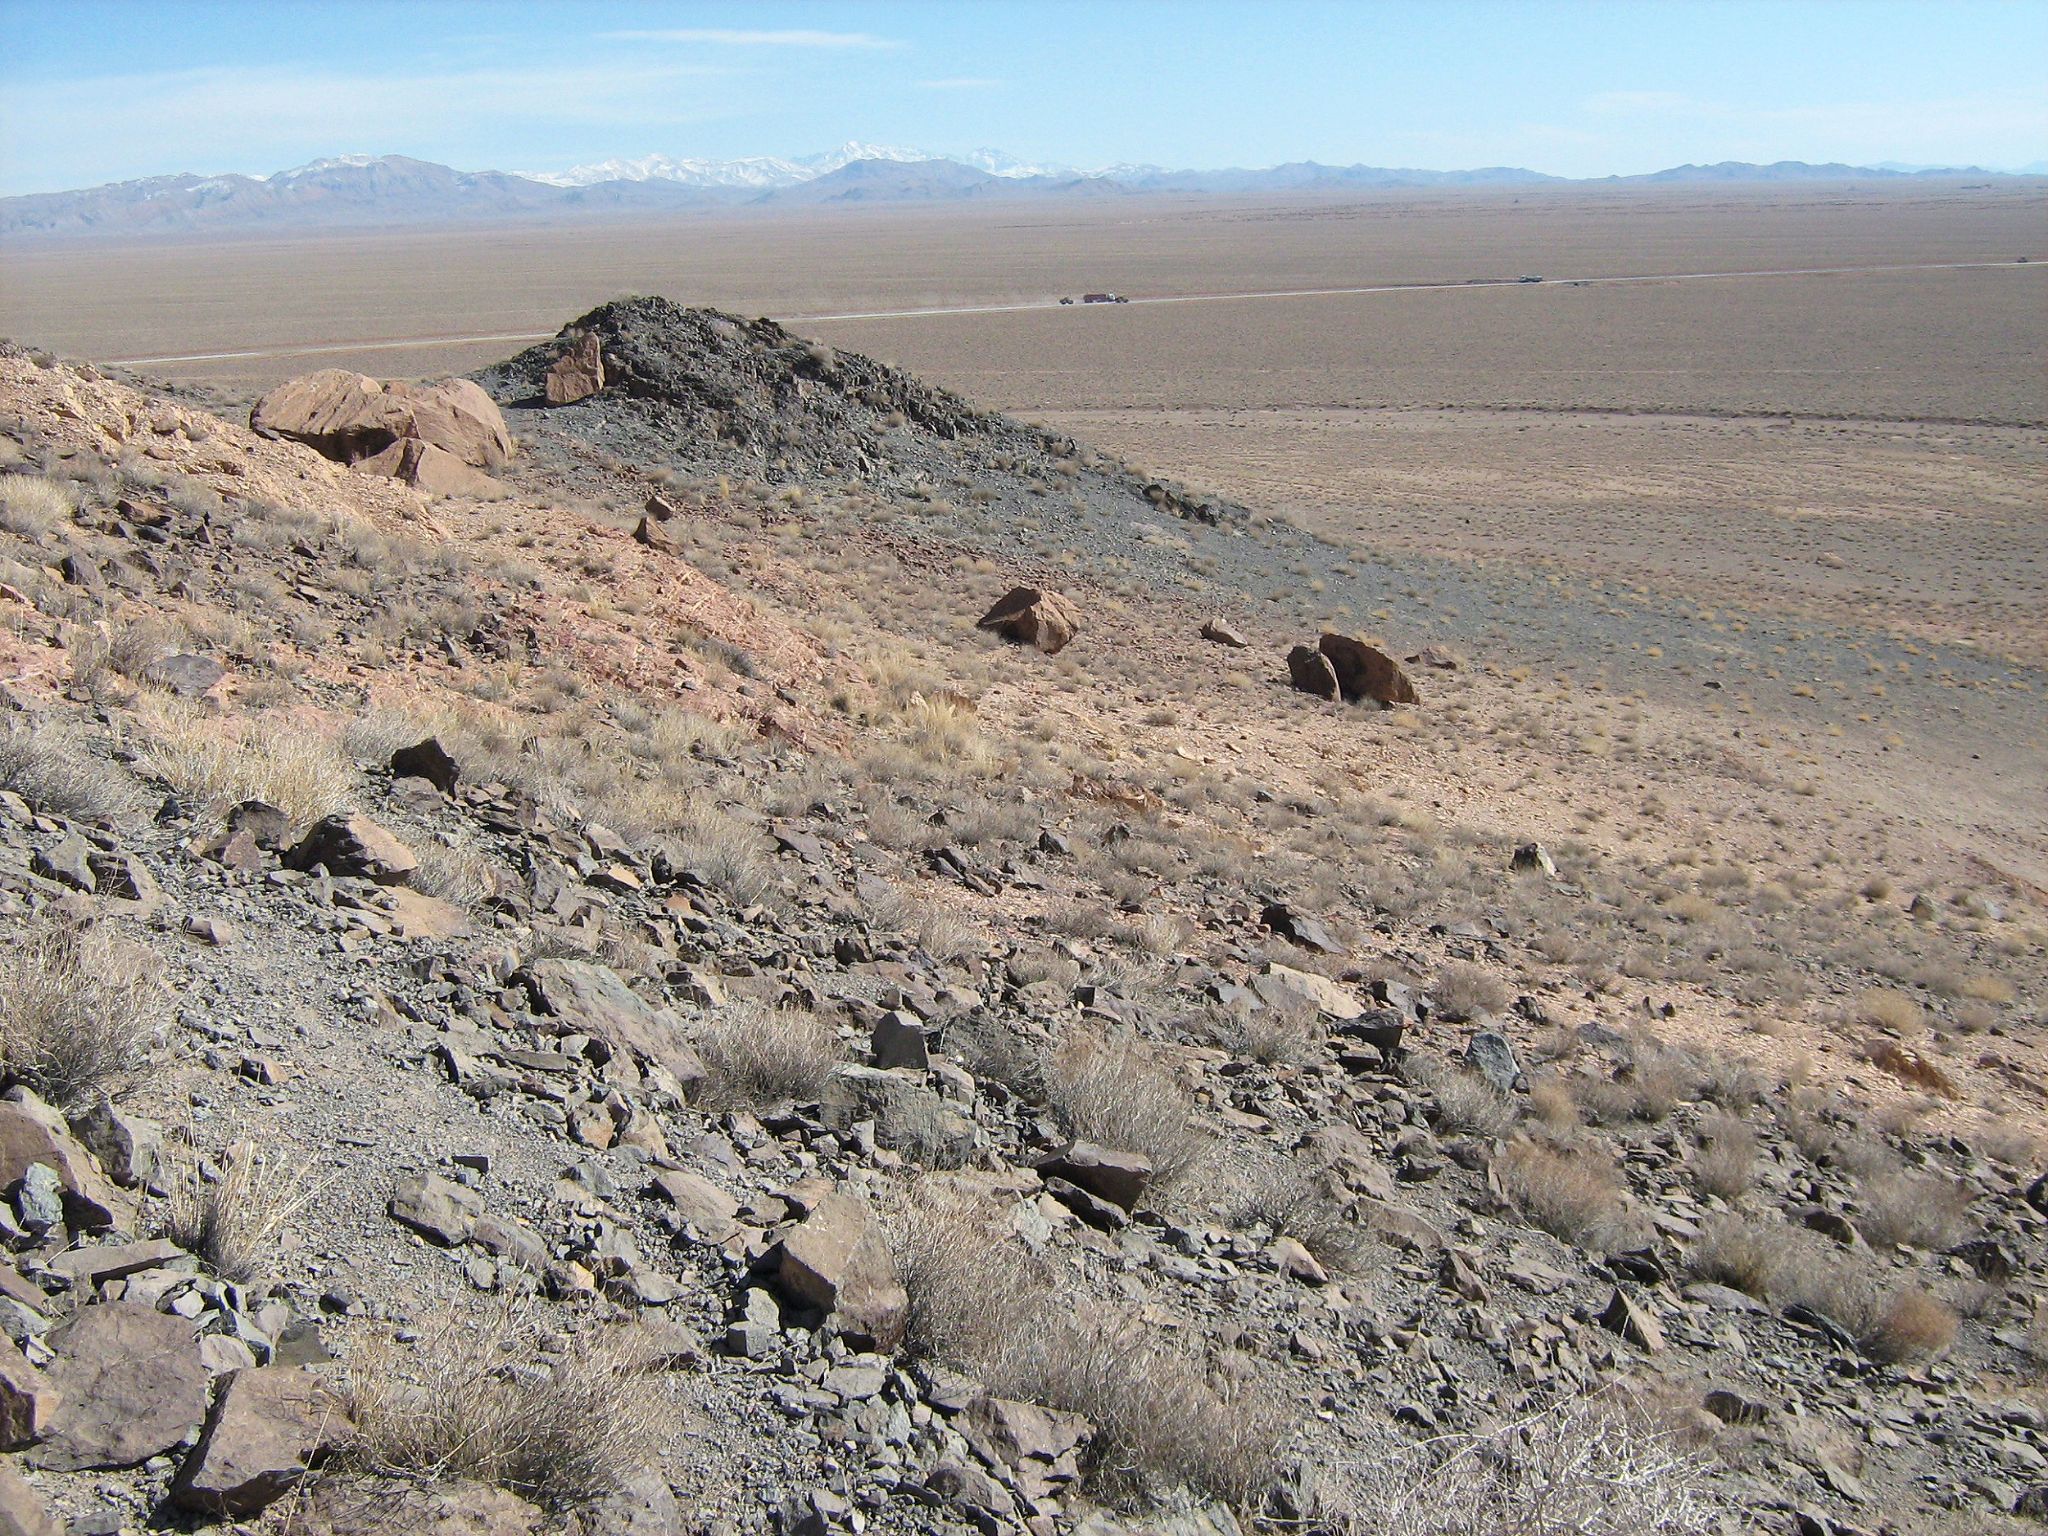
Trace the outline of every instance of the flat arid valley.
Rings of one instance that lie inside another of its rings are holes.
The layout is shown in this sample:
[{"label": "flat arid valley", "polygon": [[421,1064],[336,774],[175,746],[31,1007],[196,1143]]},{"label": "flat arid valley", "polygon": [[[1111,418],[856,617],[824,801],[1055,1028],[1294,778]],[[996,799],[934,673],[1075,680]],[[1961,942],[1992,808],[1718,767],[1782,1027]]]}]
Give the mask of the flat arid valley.
[{"label": "flat arid valley", "polygon": [[[1207,173],[922,155],[858,144],[810,158],[608,160],[529,175],[351,155],[271,175],[163,176],[0,197],[0,1050],[0,1536],[214,1530],[285,1536],[999,1536],[2018,1536],[2048,1518],[2048,177],[2018,171],[1731,163],[1609,177],[1303,166]],[[878,60],[938,44],[857,30],[633,27],[620,40]],[[917,100],[994,89],[930,67]]]}]

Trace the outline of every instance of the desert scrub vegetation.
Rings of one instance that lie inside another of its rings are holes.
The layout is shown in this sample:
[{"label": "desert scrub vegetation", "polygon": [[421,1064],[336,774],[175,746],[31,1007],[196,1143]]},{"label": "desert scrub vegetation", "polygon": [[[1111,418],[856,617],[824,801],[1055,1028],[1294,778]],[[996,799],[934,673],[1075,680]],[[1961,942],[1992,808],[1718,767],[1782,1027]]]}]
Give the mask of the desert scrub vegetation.
[{"label": "desert scrub vegetation", "polygon": [[96,927],[86,929],[46,916],[12,928],[0,948],[0,1083],[24,1083],[61,1109],[73,1110],[130,1077],[143,1066],[163,1016],[163,993],[150,952]]},{"label": "desert scrub vegetation", "polygon": [[708,1104],[739,1106],[818,1098],[841,1057],[840,1041],[832,1028],[813,1013],[799,1009],[773,1009],[754,1003],[735,1003],[708,1018],[693,1042],[709,1076],[700,1096]]},{"label": "desert scrub vegetation", "polygon": [[261,1148],[252,1139],[238,1139],[227,1146],[215,1164],[192,1153],[170,1159],[166,1171],[166,1195],[159,1222],[163,1235],[199,1258],[221,1278],[241,1284],[256,1279],[276,1256],[280,1236],[311,1196],[305,1165],[288,1162],[281,1154]]},{"label": "desert scrub vegetation", "polygon": [[1356,1536],[1715,1536],[1731,1512],[1708,1481],[1708,1466],[1638,1406],[1611,1394],[1557,1399],[1520,1419],[1481,1430],[1410,1441],[1390,1427],[1333,1473],[1345,1491]]},{"label": "desert scrub vegetation", "polygon": [[36,720],[24,725],[9,724],[0,728],[0,787],[16,792],[37,811],[76,820],[105,821],[133,812],[140,804],[140,787],[125,769],[96,755],[81,733],[49,720]]},{"label": "desert scrub vegetation", "polygon": [[302,827],[350,807],[357,792],[357,774],[337,740],[317,729],[287,729],[213,717],[175,701],[144,698],[135,715],[143,738],[141,761],[181,799],[208,815],[217,815],[243,800],[262,800],[283,810],[296,826]]},{"label": "desert scrub vegetation", "polygon": [[482,1320],[446,1316],[426,1328],[411,1347],[384,1336],[360,1343],[348,1362],[340,1399],[353,1428],[343,1454],[344,1463],[379,1474],[483,1482],[560,1509],[619,1488],[661,1448],[666,1412],[626,1329],[598,1329],[565,1337],[548,1332],[536,1311],[509,1301]]},{"label": "desert scrub vegetation", "polygon": [[1400,1064],[1403,1078],[1429,1094],[1438,1127],[1448,1132],[1491,1139],[1507,1133],[1518,1117],[1517,1105],[1477,1072],[1435,1056],[1415,1052]]},{"label": "desert scrub vegetation", "polygon": [[1086,1461],[1089,1484],[1099,1497],[1135,1505],[1176,1488],[1188,1488],[1244,1507],[1271,1485],[1291,1422],[1283,1405],[1221,1359],[1200,1355],[1119,1310],[1101,1305],[1073,1291],[1010,1236],[997,1207],[937,1174],[911,1187],[884,1217],[910,1304],[906,1347],[913,1355],[946,1361],[972,1370],[992,1393],[1080,1414],[1096,1428]]},{"label": "desert scrub vegetation", "polygon": [[70,524],[76,503],[72,487],[61,481],[34,474],[8,473],[0,476],[0,529],[32,541],[48,539]]},{"label": "desert scrub vegetation", "polygon": [[1068,1032],[1047,1061],[1043,1079],[1049,1104],[1068,1133],[1076,1138],[1142,1154],[1153,1164],[1153,1190],[1170,1189],[1193,1174],[1208,1150],[1207,1138],[1193,1120],[1193,1099],[1152,1050],[1129,1035],[1079,1027]]},{"label": "desert scrub vegetation", "polygon": [[1460,1022],[1498,1013],[1507,1007],[1511,997],[1508,988],[1495,973],[1481,966],[1466,962],[1453,962],[1438,974],[1429,993],[1438,1014],[1449,1021]]},{"label": "desert scrub vegetation", "polygon": [[1643,1236],[1643,1222],[1630,1208],[1622,1175],[1611,1155],[1589,1138],[1558,1146],[1520,1135],[1508,1143],[1493,1160],[1492,1167],[1506,1198],[1533,1224],[1565,1241],[1595,1253],[1624,1251],[1638,1245]]},{"label": "desert scrub vegetation", "polygon": [[1225,1203],[1225,1213],[1232,1224],[1243,1228],[1261,1224],[1277,1234],[1294,1238],[1328,1269],[1340,1272],[1356,1269],[1370,1246],[1368,1233],[1322,1171],[1286,1156],[1269,1156],[1242,1174],[1236,1195]]}]

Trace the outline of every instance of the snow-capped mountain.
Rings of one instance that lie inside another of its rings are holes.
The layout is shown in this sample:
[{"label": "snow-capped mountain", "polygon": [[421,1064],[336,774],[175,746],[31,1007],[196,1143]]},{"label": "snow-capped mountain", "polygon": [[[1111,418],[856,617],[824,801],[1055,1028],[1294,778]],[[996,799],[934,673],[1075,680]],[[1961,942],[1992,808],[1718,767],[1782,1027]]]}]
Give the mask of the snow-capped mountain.
[{"label": "snow-capped mountain", "polygon": [[517,173],[527,179],[559,187],[585,187],[620,181],[666,181],[688,186],[770,190],[801,184],[838,171],[853,163],[878,161],[911,164],[948,160],[1000,177],[1021,178],[1044,175],[1071,176],[1080,174],[1066,167],[1025,162],[998,150],[984,148],[957,155],[850,141],[830,150],[797,157],[756,156],[733,160],[674,157],[658,153],[632,159],[613,159],[557,171],[529,171]]}]

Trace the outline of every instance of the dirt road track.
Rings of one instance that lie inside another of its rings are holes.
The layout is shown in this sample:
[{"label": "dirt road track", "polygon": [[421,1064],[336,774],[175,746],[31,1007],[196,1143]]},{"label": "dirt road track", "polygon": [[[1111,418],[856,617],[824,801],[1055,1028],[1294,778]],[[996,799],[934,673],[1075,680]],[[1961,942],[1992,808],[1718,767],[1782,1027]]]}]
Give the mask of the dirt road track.
[{"label": "dirt road track", "polygon": [[[1357,295],[1386,295],[1468,289],[1498,290],[1508,288],[1537,295],[1563,287],[1907,273],[1989,269],[2048,270],[2048,262],[1955,262],[1577,277],[1547,277],[1538,283],[1504,279],[1164,295],[1128,299],[1128,305],[1175,305]],[[554,331],[346,340],[323,343],[112,359],[113,366],[139,367],[262,358],[326,355],[499,342],[524,344],[554,335]],[[798,315],[785,317],[793,324],[996,314],[1064,308],[1056,298],[1013,303]]]}]

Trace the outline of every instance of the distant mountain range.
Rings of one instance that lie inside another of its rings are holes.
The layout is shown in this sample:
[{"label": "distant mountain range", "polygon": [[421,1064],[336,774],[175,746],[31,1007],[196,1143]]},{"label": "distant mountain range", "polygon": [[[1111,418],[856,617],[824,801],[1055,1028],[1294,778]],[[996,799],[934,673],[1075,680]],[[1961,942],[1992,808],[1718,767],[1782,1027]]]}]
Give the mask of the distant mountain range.
[{"label": "distant mountain range", "polygon": [[[762,157],[723,161],[648,156],[547,173],[466,172],[402,156],[340,155],[264,177],[173,175],[116,183],[83,190],[0,198],[0,238],[160,236],[236,230],[275,232],[584,217],[754,206],[840,206],[1122,196],[1151,193],[1219,196],[1441,187],[1537,187],[1571,180],[1511,166],[1449,171],[1296,162],[1262,169],[1179,170],[1123,165],[1091,171],[1021,162],[990,149],[957,158],[851,142],[824,154],[790,159]],[[2015,174],[1958,168],[1728,163],[1685,165],[1645,175],[1597,179],[1599,184],[1720,183],[1876,180],[2039,173],[2039,165]]]}]

